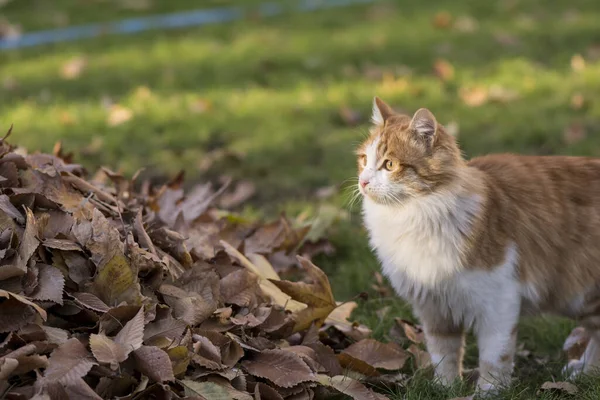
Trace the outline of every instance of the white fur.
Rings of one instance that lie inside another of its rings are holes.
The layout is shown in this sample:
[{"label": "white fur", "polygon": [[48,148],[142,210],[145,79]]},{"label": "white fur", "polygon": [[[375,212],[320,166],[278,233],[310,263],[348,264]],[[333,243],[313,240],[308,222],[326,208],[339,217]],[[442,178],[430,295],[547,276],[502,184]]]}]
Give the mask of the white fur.
[{"label": "white fur", "polygon": [[374,98],[373,100],[371,121],[376,125],[383,125],[384,123],[384,119]]}]

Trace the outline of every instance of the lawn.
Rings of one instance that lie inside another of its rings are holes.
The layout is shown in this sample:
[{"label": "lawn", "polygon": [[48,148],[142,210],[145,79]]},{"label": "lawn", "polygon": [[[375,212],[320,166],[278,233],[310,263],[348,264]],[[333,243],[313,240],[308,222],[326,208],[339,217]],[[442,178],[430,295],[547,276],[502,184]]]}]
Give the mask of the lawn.
[{"label": "lawn", "polygon": [[[354,147],[366,133],[372,97],[378,95],[400,110],[412,111],[425,106],[455,131],[467,158],[490,152],[510,151],[533,154],[571,154],[600,156],[600,138],[597,129],[600,118],[600,3],[593,0],[548,3],[540,0],[504,0],[496,2],[434,0],[426,2],[388,1],[304,14],[291,13],[266,20],[249,14],[244,20],[224,25],[122,37],[112,36],[52,46],[0,52],[0,127],[14,126],[12,141],[29,149],[49,151],[57,140],[78,154],[77,159],[91,169],[104,164],[131,174],[144,165],[148,176],[163,179],[184,168],[188,180],[215,179],[224,174],[256,183],[257,194],[243,212],[268,216],[283,210],[293,215],[304,211],[318,218],[321,209],[342,208],[329,234],[337,249],[336,256],[320,258],[318,264],[327,270],[338,299],[346,299],[366,290],[372,297],[362,303],[355,316],[375,329],[375,335],[385,339],[396,315],[410,318],[407,308],[392,298],[380,299],[372,288],[378,266],[368,248],[357,207],[348,208],[344,188],[355,173]],[[126,10],[115,1],[78,2],[21,0],[10,2],[2,12],[9,22],[21,24],[24,31],[196,8],[198,1],[128,1]],[[517,383],[501,399],[531,399],[542,382],[560,378],[562,343],[573,324],[554,318],[524,319],[519,340],[531,354],[517,358]],[[404,391],[390,395],[398,399],[443,399],[470,392],[463,386],[449,392],[433,388],[425,377],[415,377]],[[600,382],[579,382],[579,398],[600,399]],[[315,195],[320,189],[334,186],[342,190],[326,200]],[[380,321],[374,312],[391,305],[387,317]],[[235,1],[202,1],[206,7],[231,4]],[[467,361],[473,367],[477,351],[471,345]],[[245,1],[249,8],[259,1]]]}]

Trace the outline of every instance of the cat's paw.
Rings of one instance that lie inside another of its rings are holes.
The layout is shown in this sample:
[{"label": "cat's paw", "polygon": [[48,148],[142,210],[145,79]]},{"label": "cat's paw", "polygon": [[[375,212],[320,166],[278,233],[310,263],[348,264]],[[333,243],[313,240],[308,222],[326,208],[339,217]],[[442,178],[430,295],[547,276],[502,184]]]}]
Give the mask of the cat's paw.
[{"label": "cat's paw", "polygon": [[568,364],[563,367],[562,372],[563,376],[570,380],[574,380],[578,378],[582,373],[584,369],[584,361],[580,359],[569,360]]}]

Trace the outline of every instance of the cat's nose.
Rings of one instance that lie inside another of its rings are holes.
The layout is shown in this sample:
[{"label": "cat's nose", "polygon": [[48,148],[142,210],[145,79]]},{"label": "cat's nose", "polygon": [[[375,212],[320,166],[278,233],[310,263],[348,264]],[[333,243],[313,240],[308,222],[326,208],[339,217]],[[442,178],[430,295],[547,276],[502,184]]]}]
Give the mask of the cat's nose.
[{"label": "cat's nose", "polygon": [[361,179],[360,182],[361,187],[364,188],[370,183],[368,182],[370,181]]}]

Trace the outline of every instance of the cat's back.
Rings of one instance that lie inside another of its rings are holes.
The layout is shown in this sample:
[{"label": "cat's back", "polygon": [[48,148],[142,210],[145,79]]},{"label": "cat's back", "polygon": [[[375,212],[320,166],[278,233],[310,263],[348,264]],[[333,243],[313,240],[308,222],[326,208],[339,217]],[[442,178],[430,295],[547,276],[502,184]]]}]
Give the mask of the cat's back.
[{"label": "cat's back", "polygon": [[592,192],[600,189],[600,159],[588,157],[558,156],[540,156],[509,154],[493,154],[475,158],[467,162],[469,166],[484,172],[491,178],[492,184],[499,185],[498,189],[502,189],[508,192],[525,189],[547,193],[549,192],[568,193],[573,191]]},{"label": "cat's back", "polygon": [[488,202],[475,247],[480,260],[489,259],[500,243],[502,248],[511,243],[517,244],[519,256],[519,274],[522,280],[536,287],[541,302],[557,307],[566,298],[571,298],[577,293],[586,293],[591,285],[600,284],[600,249],[597,245],[600,241],[600,159],[563,156],[533,156],[505,154],[476,157],[467,164],[483,173],[488,191]]}]

